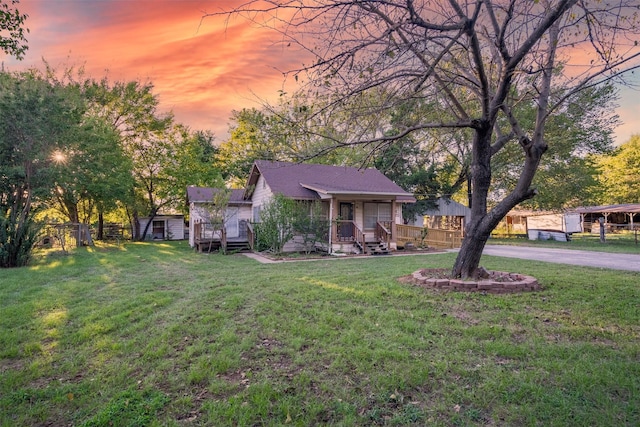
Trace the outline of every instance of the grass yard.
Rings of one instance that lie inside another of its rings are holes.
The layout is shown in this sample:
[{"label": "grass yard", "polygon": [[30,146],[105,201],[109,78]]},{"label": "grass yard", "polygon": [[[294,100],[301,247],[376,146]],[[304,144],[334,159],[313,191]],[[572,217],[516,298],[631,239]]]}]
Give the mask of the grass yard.
[{"label": "grass yard", "polygon": [[0,426],[72,425],[85,426],[210,425],[214,426],[413,425],[456,426],[640,426],[640,274],[494,258],[482,259],[486,268],[524,273],[537,277],[545,289],[541,292],[505,295],[439,293],[399,283],[397,278],[424,267],[451,267],[455,254],[444,254],[313,261],[263,265],[240,255],[196,254],[184,243],[142,243],[84,248],[66,256],[52,252],[37,259],[30,268],[0,270]]}]

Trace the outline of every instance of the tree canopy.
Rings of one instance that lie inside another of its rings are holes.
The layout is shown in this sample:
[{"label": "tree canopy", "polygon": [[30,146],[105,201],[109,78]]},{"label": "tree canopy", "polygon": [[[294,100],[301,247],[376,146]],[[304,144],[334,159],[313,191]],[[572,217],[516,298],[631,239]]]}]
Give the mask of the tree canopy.
[{"label": "tree canopy", "polygon": [[15,6],[20,1],[16,0],[7,1],[3,0],[0,3],[0,49],[6,54],[11,55],[19,59],[23,59],[24,55],[28,48],[26,36],[30,29],[25,27],[25,23],[28,16],[20,12]]},{"label": "tree canopy", "polygon": [[[626,71],[640,66],[640,54],[637,0],[622,0],[614,3],[571,0],[545,0],[526,2],[515,0],[451,0],[444,2],[409,0],[391,2],[384,0],[359,1],[309,0],[251,0],[226,13],[242,15],[256,23],[272,27],[280,33],[284,43],[298,44],[310,54],[310,62],[291,72],[311,97],[316,94],[330,100],[322,113],[350,105],[350,114],[344,115],[334,145],[394,143],[410,134],[427,129],[468,129],[470,137],[468,143],[472,217],[467,226],[467,234],[453,269],[453,275],[467,277],[475,274],[485,244],[491,232],[510,209],[537,194],[533,181],[543,156],[550,146],[545,131],[549,118],[566,107],[568,100],[581,91],[615,79]],[[520,148],[522,161],[517,166],[515,183],[490,210],[488,203],[493,181],[493,158],[510,144]],[[383,117],[380,112],[413,99],[424,99],[433,110],[419,121],[389,133],[391,123],[372,123],[367,117]],[[533,105],[533,112],[520,109],[520,105]],[[374,89],[377,97],[366,96]],[[359,131],[342,132],[359,126]]]},{"label": "tree canopy", "polygon": [[53,178],[54,154],[64,142],[69,140],[71,132],[79,126],[84,110],[82,101],[77,90],[60,85],[54,85],[33,73],[11,74],[3,72],[0,76],[0,266],[7,267],[26,265],[29,259],[32,247],[35,243],[36,225],[33,220],[33,208],[44,203],[51,193]]},{"label": "tree canopy", "polygon": [[603,197],[602,202],[614,204],[617,203],[637,203],[640,199],[640,135],[635,134],[626,142],[616,149],[616,151],[609,156],[601,156],[599,159],[599,166],[602,172],[600,181],[605,190],[600,193]]}]

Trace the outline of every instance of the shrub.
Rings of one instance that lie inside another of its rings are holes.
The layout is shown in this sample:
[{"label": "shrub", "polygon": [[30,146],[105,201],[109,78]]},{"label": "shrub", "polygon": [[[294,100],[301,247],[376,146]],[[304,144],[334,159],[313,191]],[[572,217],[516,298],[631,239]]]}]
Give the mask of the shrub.
[{"label": "shrub", "polygon": [[301,237],[305,253],[308,255],[311,251],[315,250],[316,243],[321,242],[328,242],[328,234],[330,226],[330,222],[324,216],[322,210],[322,206],[320,202],[315,201],[308,205],[300,205],[295,219],[294,228],[295,233]]},{"label": "shrub", "polygon": [[13,267],[19,267],[28,265],[42,225],[35,222],[30,215],[22,219],[19,215],[10,214],[8,217],[0,216],[0,267],[4,268]]},{"label": "shrub", "polygon": [[256,225],[256,245],[258,250],[265,250],[276,254],[280,254],[285,244],[294,237],[294,225],[299,207],[296,202],[278,193],[270,202],[265,205],[261,211],[260,216],[261,222]]}]

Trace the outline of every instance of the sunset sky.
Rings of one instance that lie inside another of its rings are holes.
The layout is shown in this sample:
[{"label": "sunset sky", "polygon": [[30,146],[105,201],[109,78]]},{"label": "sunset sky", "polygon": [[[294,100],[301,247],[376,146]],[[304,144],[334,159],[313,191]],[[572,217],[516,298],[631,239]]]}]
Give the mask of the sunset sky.
[{"label": "sunset sky", "polygon": [[[202,18],[205,13],[214,13],[243,1],[237,0],[23,0],[17,5],[20,11],[29,15],[27,22],[29,49],[21,63],[10,57],[2,58],[5,68],[12,71],[31,66],[41,67],[43,58],[53,66],[84,65],[88,75],[96,79],[108,76],[110,80],[152,80],[164,111],[173,111],[178,121],[196,129],[208,129],[216,133],[218,143],[227,137],[231,110],[259,106],[257,98],[275,100],[284,83],[283,71],[299,67],[303,61],[300,53],[279,43],[277,33],[252,26],[242,19],[233,19],[227,22],[221,17]],[[617,111],[624,122],[616,131],[617,144],[625,142],[631,134],[640,133],[640,91],[624,90]]]}]

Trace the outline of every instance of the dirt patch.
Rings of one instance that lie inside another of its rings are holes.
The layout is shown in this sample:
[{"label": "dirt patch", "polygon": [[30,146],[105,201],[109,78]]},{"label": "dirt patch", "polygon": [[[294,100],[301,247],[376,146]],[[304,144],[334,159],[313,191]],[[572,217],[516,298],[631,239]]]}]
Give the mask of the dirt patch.
[{"label": "dirt patch", "polygon": [[19,371],[24,369],[25,364],[22,359],[0,359],[0,373],[2,374],[9,371]]},{"label": "dirt patch", "polygon": [[464,280],[452,278],[449,270],[443,269],[421,269],[408,276],[405,276],[399,279],[402,283],[410,283],[416,286],[432,289],[436,289],[449,291],[482,292],[498,294],[503,293],[513,293],[531,291],[539,291],[541,288],[537,280],[533,277],[515,273],[492,271],[485,271],[481,278],[474,280]]}]

